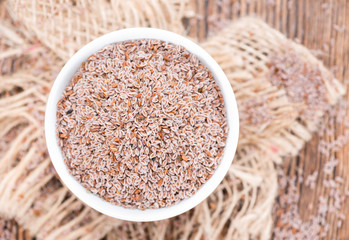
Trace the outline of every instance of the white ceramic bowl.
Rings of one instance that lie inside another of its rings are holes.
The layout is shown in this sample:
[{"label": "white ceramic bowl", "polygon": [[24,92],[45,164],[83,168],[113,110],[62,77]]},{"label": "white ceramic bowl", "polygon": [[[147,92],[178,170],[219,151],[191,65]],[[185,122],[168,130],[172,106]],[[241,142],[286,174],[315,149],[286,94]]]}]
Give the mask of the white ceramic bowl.
[{"label": "white ceramic bowl", "polygon": [[[45,133],[48,150],[53,164],[63,183],[82,201],[89,206],[102,213],[115,218],[132,221],[154,221],[169,218],[184,213],[197,205],[212,193],[223,179],[227,172],[233,160],[237,146],[239,130],[239,120],[237,106],[234,94],[226,76],[220,67],[212,57],[204,50],[192,41],[177,34],[168,31],[150,28],[131,28],[112,32],[100,37],[84,46],[74,55],[70,59],[65,65],[57,77],[51,90],[47,104],[45,118]],[[63,159],[61,150],[57,143],[56,130],[56,119],[57,103],[61,97],[66,87],[83,62],[91,55],[107,45],[119,42],[137,39],[157,39],[173,43],[184,47],[189,51],[198,57],[201,62],[209,68],[220,88],[223,95],[226,111],[227,109],[227,121],[230,129],[227,138],[223,157],[221,163],[212,176],[193,196],[174,205],[166,208],[141,210],[135,209],[128,209],[110,204],[97,196],[89,192],[77,181],[70,175]]]}]

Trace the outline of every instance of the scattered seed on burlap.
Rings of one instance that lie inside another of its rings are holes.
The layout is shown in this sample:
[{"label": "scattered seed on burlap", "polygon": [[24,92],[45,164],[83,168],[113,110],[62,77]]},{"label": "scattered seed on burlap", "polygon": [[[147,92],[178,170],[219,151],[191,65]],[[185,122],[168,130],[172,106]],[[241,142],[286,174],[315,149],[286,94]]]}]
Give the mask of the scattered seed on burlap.
[{"label": "scattered seed on burlap", "polygon": [[276,86],[285,88],[288,99],[293,103],[305,105],[306,109],[300,108],[300,112],[307,118],[311,120],[316,120],[318,111],[322,112],[327,110],[329,106],[328,101],[326,96],[327,92],[324,82],[325,78],[329,82],[333,81],[334,79],[333,75],[324,73],[318,65],[306,62],[301,56],[301,54],[293,49],[286,47],[285,53],[275,53],[271,56],[269,64],[270,69],[270,73],[268,77],[271,83]]},{"label": "scattered seed on burlap", "polygon": [[134,40],[107,46],[88,58],[82,65],[68,86],[58,104],[57,119],[57,133],[65,161],[70,173],[88,190],[113,204],[125,207],[142,209],[167,207],[191,196],[210,178],[221,161],[228,131],[223,97],[208,68],[202,65],[198,59],[183,47],[156,40]]}]

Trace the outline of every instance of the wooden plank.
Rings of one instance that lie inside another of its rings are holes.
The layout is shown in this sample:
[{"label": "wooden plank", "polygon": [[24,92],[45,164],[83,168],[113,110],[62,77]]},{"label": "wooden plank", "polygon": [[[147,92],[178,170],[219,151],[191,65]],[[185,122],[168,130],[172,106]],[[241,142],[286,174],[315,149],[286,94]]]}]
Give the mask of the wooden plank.
[{"label": "wooden plank", "polygon": [[[335,38],[334,51],[331,51],[331,57],[330,64],[333,66],[337,66],[336,77],[347,83],[346,84],[347,88],[348,86],[349,74],[349,10],[349,2],[345,0],[336,2],[335,10],[337,10],[336,14],[337,19],[336,24],[339,26],[346,26],[346,31],[342,33],[337,32]],[[346,144],[344,148],[337,154],[337,157],[340,161],[339,165],[336,169],[336,175],[343,176],[346,180],[342,189],[349,190],[349,182],[348,178],[349,172],[349,144]],[[337,233],[337,239],[349,239],[349,220],[345,220],[342,227]],[[343,123],[342,125],[337,125],[336,131],[336,135],[343,135],[346,129]],[[343,207],[342,212],[349,218],[349,205],[347,200]],[[349,100],[349,96],[347,93],[346,98],[347,104]]]},{"label": "wooden plank", "polygon": [[25,240],[29,240],[33,239],[29,233],[30,232],[26,231],[24,232],[25,236]]},{"label": "wooden plank", "polygon": [[207,7],[207,34],[210,32],[214,32],[217,28],[218,27],[216,22],[219,15],[218,13],[217,15],[217,1],[215,0],[208,0]]},{"label": "wooden plank", "polygon": [[199,41],[204,41],[206,37],[207,28],[206,30],[207,15],[206,0],[201,0],[197,1],[197,26],[198,24],[197,30],[197,34]]},{"label": "wooden plank", "polygon": [[24,240],[25,233],[22,227],[20,226],[18,226],[17,235],[17,239],[20,240]]}]

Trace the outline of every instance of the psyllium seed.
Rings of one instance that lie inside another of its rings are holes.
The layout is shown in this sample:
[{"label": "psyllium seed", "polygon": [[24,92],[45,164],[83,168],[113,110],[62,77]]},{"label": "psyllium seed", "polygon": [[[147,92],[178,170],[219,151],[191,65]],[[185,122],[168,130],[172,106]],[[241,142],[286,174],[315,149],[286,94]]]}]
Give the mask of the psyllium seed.
[{"label": "psyllium seed", "polygon": [[137,208],[141,209],[167,207],[193,195],[212,175],[222,159],[228,129],[224,104],[220,90],[207,67],[203,66],[198,59],[184,48],[173,44],[156,40],[135,40],[110,45],[100,50],[83,63],[58,103],[57,134],[66,164],[70,172],[86,189],[113,204],[129,208]]}]

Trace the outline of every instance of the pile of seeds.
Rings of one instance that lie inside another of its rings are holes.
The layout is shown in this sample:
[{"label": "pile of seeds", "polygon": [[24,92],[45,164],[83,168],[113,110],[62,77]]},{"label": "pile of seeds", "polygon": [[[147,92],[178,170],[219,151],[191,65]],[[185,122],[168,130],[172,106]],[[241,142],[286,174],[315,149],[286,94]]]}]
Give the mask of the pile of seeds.
[{"label": "pile of seeds", "polygon": [[180,46],[156,40],[134,40],[107,46],[88,58],[82,65],[58,102],[57,121],[57,134],[66,164],[71,174],[86,188],[93,193],[98,195],[110,203],[128,208],[137,208],[141,209],[167,207],[193,195],[212,175],[219,164],[223,154],[228,129],[223,99],[219,89],[207,67],[203,66],[196,57]]}]

